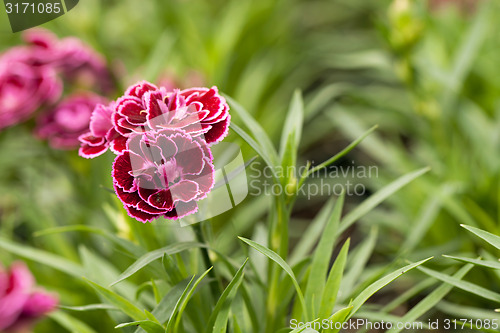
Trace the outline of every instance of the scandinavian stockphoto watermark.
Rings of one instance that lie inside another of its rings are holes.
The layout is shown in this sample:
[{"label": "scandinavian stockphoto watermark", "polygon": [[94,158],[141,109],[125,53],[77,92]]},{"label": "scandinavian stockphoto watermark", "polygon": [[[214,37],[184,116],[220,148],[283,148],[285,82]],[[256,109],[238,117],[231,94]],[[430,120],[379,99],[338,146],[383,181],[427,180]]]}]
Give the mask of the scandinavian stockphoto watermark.
[{"label": "scandinavian stockphoto watermark", "polygon": [[[276,183],[272,179],[273,175],[279,178],[289,175],[302,175],[306,170],[307,166],[305,165],[298,167],[279,167],[272,168],[264,166],[261,162],[257,161],[250,164],[249,181],[250,195],[254,196],[267,195],[279,195],[286,194],[287,196],[298,195],[309,200],[314,197],[319,196],[338,196],[343,192],[348,196],[363,196],[367,194],[366,183],[368,179],[378,178],[379,174],[377,166],[372,166],[356,165],[354,160],[347,164],[325,168],[313,173],[308,177],[308,181],[300,187],[295,183],[291,183],[284,185]],[[314,160],[309,164],[314,167]]]},{"label": "scandinavian stockphoto watermark", "polygon": [[303,333],[312,333],[327,329],[344,330],[389,330],[393,329],[418,331],[426,329],[431,331],[435,330],[439,331],[443,330],[456,332],[461,330],[478,329],[496,330],[500,328],[500,321],[497,319],[470,319],[466,318],[460,319],[429,319],[425,322],[419,321],[414,322],[390,321],[371,321],[367,319],[360,318],[342,322],[336,322],[326,319],[321,321],[301,322],[295,319],[290,320],[290,329],[304,329]]}]

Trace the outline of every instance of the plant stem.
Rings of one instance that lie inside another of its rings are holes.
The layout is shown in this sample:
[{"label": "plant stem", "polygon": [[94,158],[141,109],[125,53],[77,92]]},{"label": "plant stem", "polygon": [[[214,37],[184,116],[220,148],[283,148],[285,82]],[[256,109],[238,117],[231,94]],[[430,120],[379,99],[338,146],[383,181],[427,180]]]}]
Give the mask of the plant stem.
[{"label": "plant stem", "polygon": [[[209,283],[214,302],[217,301],[221,292],[219,280],[213,268],[207,275],[212,279]],[[201,224],[202,222],[193,225],[193,230],[195,234],[197,241],[205,245],[208,246],[208,242],[206,242],[203,232]],[[200,248],[202,256],[203,261],[206,269],[214,266],[210,258],[207,246]]]}]

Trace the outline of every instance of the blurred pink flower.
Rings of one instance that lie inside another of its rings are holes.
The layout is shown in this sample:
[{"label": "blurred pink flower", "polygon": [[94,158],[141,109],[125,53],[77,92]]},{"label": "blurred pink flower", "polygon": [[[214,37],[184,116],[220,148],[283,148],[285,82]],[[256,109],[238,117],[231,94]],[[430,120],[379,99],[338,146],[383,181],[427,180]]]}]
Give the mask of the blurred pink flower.
[{"label": "blurred pink flower", "polygon": [[0,332],[16,332],[22,328],[32,325],[35,320],[54,310],[58,303],[58,299],[54,296],[42,291],[34,289],[35,282],[31,273],[22,262],[13,263],[9,271],[5,271],[0,264]]},{"label": "blurred pink flower", "polygon": [[59,98],[62,92],[62,86],[53,68],[42,65],[43,56],[36,53],[35,54],[23,47],[15,47],[3,54],[0,58],[0,129],[16,124],[27,119],[42,105],[54,102]]},{"label": "blurred pink flower", "polygon": [[73,149],[79,146],[79,137],[88,131],[89,124],[94,108],[101,103],[106,103],[106,100],[100,96],[92,94],[79,94],[68,97],[52,108],[40,115],[37,122],[37,127],[35,131],[40,138],[48,140],[51,147],[58,149]]},{"label": "blurred pink flower", "polygon": [[103,57],[79,39],[74,37],[69,37],[58,40],[56,36],[49,31],[40,28],[29,30],[23,34],[23,38],[32,48],[34,52],[40,54],[41,60],[57,69],[68,80],[79,83],[89,89],[93,87],[97,86],[102,93],[111,93],[114,89],[114,85],[111,74]]}]

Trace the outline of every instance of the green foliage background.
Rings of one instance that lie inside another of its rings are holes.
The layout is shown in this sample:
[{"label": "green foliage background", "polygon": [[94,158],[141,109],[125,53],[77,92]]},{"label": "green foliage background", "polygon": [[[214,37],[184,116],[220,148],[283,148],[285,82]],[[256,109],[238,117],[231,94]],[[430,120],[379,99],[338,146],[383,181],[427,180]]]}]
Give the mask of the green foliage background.
[{"label": "green foliage background", "polygon": [[[90,161],[78,157],[76,152],[56,152],[32,137],[30,123],[0,132],[0,259],[5,265],[16,259],[26,260],[42,286],[59,294],[63,308],[38,325],[35,332],[112,332],[121,323],[140,321],[146,331],[217,332],[241,332],[286,332],[290,318],[313,320],[337,315],[333,319],[341,322],[353,316],[374,320],[413,321],[439,318],[500,319],[499,269],[500,187],[499,35],[497,18],[500,8],[497,1],[477,1],[476,9],[464,11],[453,5],[436,9],[425,1],[305,0],[171,0],[167,1],[85,0],[69,13],[44,26],[61,36],[78,36],[103,54],[117,73],[121,90],[139,79],[158,81],[165,72],[185,86],[193,74],[232,97],[232,130],[227,140],[241,144],[246,161],[258,154],[261,165],[302,166],[313,160],[315,166],[335,155],[328,165],[378,166],[378,177],[359,179],[369,190],[365,197],[248,197],[239,207],[191,229],[163,220],[145,226],[128,218],[110,191],[112,153]],[[2,32],[1,49],[20,43],[20,36]],[[275,180],[283,184],[300,184],[300,173]],[[355,139],[358,146],[335,156]],[[135,332],[135,327],[119,327],[123,332]],[[344,180],[325,178],[323,182],[340,182]],[[363,136],[375,124],[379,128]]]}]

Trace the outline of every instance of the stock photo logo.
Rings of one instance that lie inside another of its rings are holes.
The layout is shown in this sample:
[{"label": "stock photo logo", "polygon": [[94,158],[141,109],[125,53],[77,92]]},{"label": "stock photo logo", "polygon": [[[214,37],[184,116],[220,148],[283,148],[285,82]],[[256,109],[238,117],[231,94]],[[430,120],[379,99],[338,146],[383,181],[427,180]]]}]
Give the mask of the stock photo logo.
[{"label": "stock photo logo", "polygon": [[13,33],[28,29],[45,23],[63,15],[75,7],[79,2],[79,0],[4,0],[5,10],[8,16],[11,28]]}]

